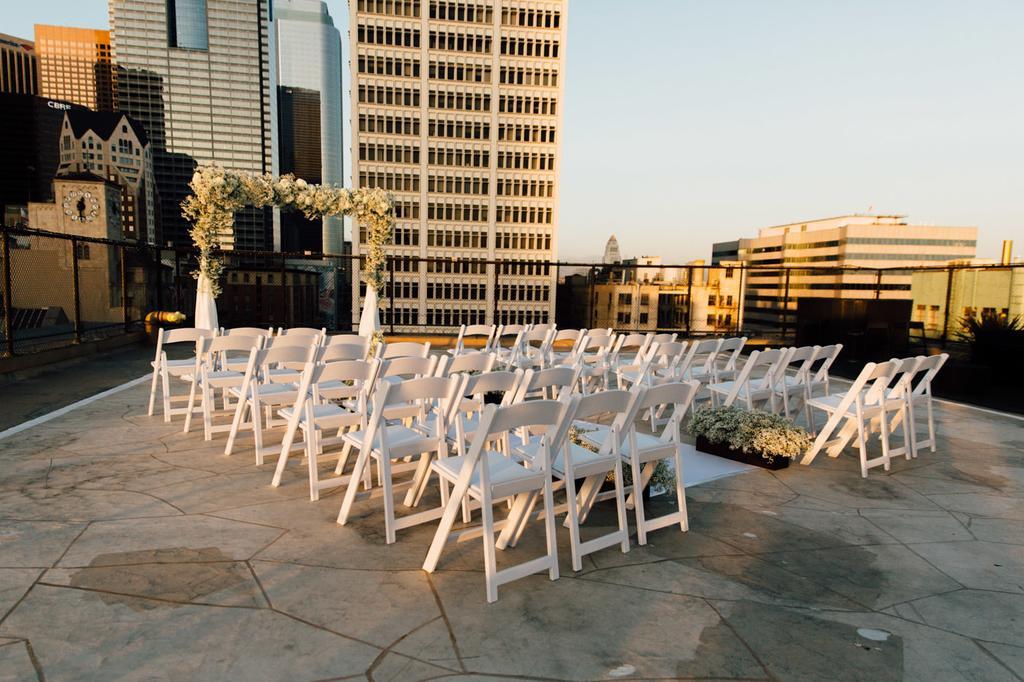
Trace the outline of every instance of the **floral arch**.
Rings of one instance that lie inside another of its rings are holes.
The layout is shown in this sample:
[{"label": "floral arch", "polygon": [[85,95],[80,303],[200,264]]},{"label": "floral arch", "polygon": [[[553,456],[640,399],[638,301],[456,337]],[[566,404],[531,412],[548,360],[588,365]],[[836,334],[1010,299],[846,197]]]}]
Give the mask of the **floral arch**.
[{"label": "floral arch", "polygon": [[218,254],[220,237],[232,233],[235,212],[249,206],[259,208],[270,206],[300,210],[307,218],[351,215],[358,223],[367,225],[367,254],[362,278],[373,291],[374,303],[385,282],[385,246],[392,242],[394,221],[394,205],[390,194],[379,188],[350,190],[329,185],[314,185],[288,174],[277,178],[270,175],[223,169],[215,164],[198,166],[190,183],[192,194],[182,203],[183,215],[192,222],[190,235],[198,251],[198,270],[193,273],[199,282],[199,292],[214,299],[221,293],[220,282],[223,266]]}]

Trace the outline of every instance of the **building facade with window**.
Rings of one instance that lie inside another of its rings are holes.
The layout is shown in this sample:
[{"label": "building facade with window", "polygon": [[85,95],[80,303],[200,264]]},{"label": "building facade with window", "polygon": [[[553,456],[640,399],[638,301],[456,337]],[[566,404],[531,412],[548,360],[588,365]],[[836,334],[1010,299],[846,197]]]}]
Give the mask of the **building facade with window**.
[{"label": "building facade with window", "polygon": [[29,95],[35,95],[39,93],[38,61],[33,42],[4,34],[0,34],[0,93],[9,93]]},{"label": "building facade with window", "polygon": [[662,267],[660,257],[646,256],[623,261],[623,267],[606,269],[596,275],[594,284],[590,289],[588,324],[592,327],[646,332],[658,330],[702,334],[730,333],[742,328],[743,301],[739,263],[727,261],[716,267],[708,267],[703,260],[692,261],[685,267]]},{"label": "building facade with window", "polygon": [[[545,262],[553,260],[557,247],[558,168],[563,100],[567,3],[561,0],[354,0],[350,3],[352,167],[356,187],[381,187],[395,194],[397,213],[394,286],[383,307],[385,324],[441,328],[477,323],[540,323],[554,320],[556,271]],[[359,314],[359,271],[353,273],[353,313]],[[365,235],[361,229],[353,237],[353,253],[365,250]],[[503,262],[487,265],[468,259],[493,259]],[[430,259],[418,263],[407,257]]]},{"label": "building facade with window", "polygon": [[974,257],[976,252],[977,227],[910,224],[903,215],[869,215],[853,214],[762,228],[757,237],[717,243],[713,246],[712,263],[716,264],[728,259],[766,268],[746,270],[744,284],[745,322],[754,328],[775,328],[785,316],[792,320],[800,297],[911,299],[911,271],[899,268],[941,265],[950,261]]},{"label": "building facade with window", "polygon": [[[258,172],[276,172],[275,149],[276,121],[272,81],[269,0],[109,0],[112,45],[117,66],[119,107],[142,124],[151,142],[156,183],[160,198],[160,222],[163,241],[189,245],[188,226],[179,207],[189,192],[188,183],[197,164],[214,161],[227,168]],[[246,209],[236,214],[233,233],[222,236],[222,248],[267,249],[273,247],[273,218],[270,209]]]},{"label": "building facade with window", "polygon": [[35,44],[39,62],[40,94],[45,97],[73,102],[97,111],[112,111],[117,108],[116,89],[116,70],[114,65],[109,31],[105,30],[44,25],[36,24],[35,29]]},{"label": "building facade with window", "polygon": [[[279,172],[291,173],[312,183],[345,184],[343,161],[342,84],[341,39],[325,4],[320,0],[277,0],[274,4],[274,23],[279,141]],[[308,250],[339,254],[343,251],[343,218],[329,217],[309,220],[297,213],[281,216],[281,248],[286,251]]]},{"label": "building facade with window", "polygon": [[99,112],[87,110],[66,111],[60,135],[60,155],[57,175],[92,173],[117,184],[122,190],[121,211],[122,238],[148,243],[159,243],[156,222],[156,191],[153,176],[153,161],[149,141],[140,124],[122,112]]}]

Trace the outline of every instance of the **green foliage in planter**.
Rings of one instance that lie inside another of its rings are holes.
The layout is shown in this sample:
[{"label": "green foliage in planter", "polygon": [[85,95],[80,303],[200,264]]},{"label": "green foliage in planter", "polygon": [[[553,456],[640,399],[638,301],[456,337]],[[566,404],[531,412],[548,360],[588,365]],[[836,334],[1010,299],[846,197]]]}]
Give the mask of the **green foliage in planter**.
[{"label": "green foliage in planter", "polygon": [[961,318],[962,329],[957,335],[959,340],[968,344],[972,362],[984,365],[1000,364],[1001,372],[994,378],[1003,379],[1019,378],[1024,372],[1024,325],[1020,317],[1009,318],[1005,316],[985,315],[979,318],[972,316]]},{"label": "green foliage in planter", "polygon": [[776,457],[796,458],[809,448],[812,441],[807,431],[782,416],[760,411],[747,411],[734,406],[726,407],[703,406],[697,409],[687,428],[696,437],[703,437],[713,444],[723,443],[734,449],[761,454],[764,459],[771,461]]},{"label": "green foliage in planter", "polygon": [[[676,482],[674,473],[665,460],[661,460],[657,464],[648,485],[653,488],[661,488],[668,492],[674,492]],[[571,442],[589,450],[596,453],[598,449],[582,438],[582,434],[590,432],[595,429],[582,429],[574,425],[570,427],[568,437]],[[622,466],[623,478],[623,487],[631,486],[633,482],[631,466],[623,460]],[[614,482],[614,472],[608,472],[605,481]]]}]

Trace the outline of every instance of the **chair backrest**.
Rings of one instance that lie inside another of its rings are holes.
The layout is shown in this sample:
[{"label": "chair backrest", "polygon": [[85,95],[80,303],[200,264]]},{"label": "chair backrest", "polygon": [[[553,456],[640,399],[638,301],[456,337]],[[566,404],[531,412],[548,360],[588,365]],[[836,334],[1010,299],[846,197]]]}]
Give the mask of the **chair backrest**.
[{"label": "chair backrest", "polygon": [[662,344],[675,342],[677,338],[677,333],[660,333],[652,336],[649,343],[657,343]]},{"label": "chair backrest", "polygon": [[810,369],[817,358],[821,350],[820,346],[815,345],[790,348],[788,353],[779,365],[777,373],[777,382],[783,382],[790,367],[795,371],[795,375],[798,384],[806,384],[810,379]]},{"label": "chair backrest", "polygon": [[[639,402],[646,390],[643,386],[631,391],[616,389],[574,397],[577,402],[573,415],[573,420],[590,420],[601,415],[614,414],[609,436],[598,450],[602,452],[609,452],[614,448],[620,447],[636,417],[639,409]],[[616,439],[610,437],[614,432]]]},{"label": "chair backrest", "polygon": [[[469,452],[469,459],[477,457],[485,444],[497,435],[519,430],[531,431],[536,427],[541,427],[545,432],[541,439],[546,456],[534,460],[534,464],[545,470],[550,466],[550,454],[557,432],[564,430],[558,428],[576,402],[568,399],[563,401],[555,400],[540,400],[506,406],[488,405],[483,411],[479,427],[476,431]],[[486,457],[483,461],[486,467]]]},{"label": "chair backrest", "polygon": [[408,379],[413,378],[426,377],[434,375],[436,368],[437,356],[426,357],[406,356],[382,361],[382,367],[380,373],[381,378],[399,377]]},{"label": "chair backrest", "polygon": [[[437,416],[440,435],[447,432],[447,423],[453,411],[461,399],[460,389],[466,378],[462,375],[455,375],[446,378],[429,376],[393,382],[386,381],[380,383],[373,396],[373,418],[370,423],[379,425],[384,416],[383,411],[394,406],[416,404],[420,407],[419,417],[420,421],[425,421],[429,412],[434,412]],[[373,438],[372,434],[368,433],[366,438]]]},{"label": "chair backrest", "polygon": [[455,348],[456,354],[461,354],[464,349],[464,342],[467,337],[484,337],[484,342],[483,351],[491,350],[491,346],[498,329],[495,325],[477,324],[472,325],[461,325]]},{"label": "chair backrest", "polygon": [[949,356],[945,352],[940,354],[924,357],[918,367],[919,378],[914,385],[912,391],[912,395],[916,396],[925,395],[931,395],[931,382],[947,361]]},{"label": "chair backrest", "polygon": [[636,362],[640,362],[640,359],[654,335],[651,333],[640,334],[642,333],[625,333],[617,336],[610,355],[610,362],[614,365],[622,364],[621,355],[625,353],[626,355],[633,354],[636,358]]},{"label": "chair backrest", "polygon": [[320,348],[319,360],[324,363],[342,361],[362,360],[366,359],[367,354],[367,350],[364,346],[357,344],[334,344]]},{"label": "chair backrest", "polygon": [[439,376],[447,376],[457,373],[467,374],[472,373],[483,373],[490,372],[496,361],[496,355],[490,352],[480,351],[469,351],[450,358],[441,358],[434,373]]},{"label": "chair backrest", "polygon": [[264,346],[268,348],[292,346],[307,348],[313,345],[319,345],[319,338],[303,334],[297,334],[286,336],[276,336],[265,340]]},{"label": "chair backrest", "polygon": [[576,386],[580,371],[578,367],[561,366],[538,370],[527,370],[521,383],[516,397],[513,402],[517,403],[525,401],[532,394],[540,391],[543,395],[547,395],[549,389],[558,389],[558,397],[572,393]]},{"label": "chair backrest", "polygon": [[[694,399],[701,388],[701,382],[694,380],[670,382],[648,387],[639,387],[635,389],[639,392],[635,407],[635,415],[642,414],[647,410],[658,412],[664,407],[672,406],[672,412],[659,437],[664,442],[679,442],[681,424]],[[635,439],[636,421],[635,418],[630,424],[631,437]]]},{"label": "chair backrest", "polygon": [[723,339],[716,356],[716,366],[719,370],[728,371],[733,371],[736,369],[737,361],[747,341],[747,337],[729,337]]},{"label": "chair backrest", "polygon": [[531,331],[534,330],[545,331],[549,330],[553,331],[557,329],[556,325],[552,323],[541,323],[539,324],[535,324],[531,326]]},{"label": "chair backrest", "polygon": [[237,335],[235,336],[225,336],[209,337],[201,341],[201,353],[208,356],[214,354],[224,354],[230,352],[243,352],[248,353],[254,348],[262,348],[263,337],[247,336]]},{"label": "chair backrest", "polygon": [[706,338],[691,342],[689,351],[684,361],[683,371],[710,374],[715,366],[717,354],[723,342],[721,338]]},{"label": "chair backrest", "polygon": [[365,408],[365,400],[373,390],[373,386],[381,367],[381,361],[377,359],[360,359],[356,360],[339,361],[321,365],[315,374],[314,386],[319,383],[333,381],[350,382],[359,389],[360,399],[364,401],[360,403],[360,409]]},{"label": "chair backrest", "polygon": [[225,328],[221,327],[220,332],[220,336],[228,336],[237,335],[261,337],[267,338],[273,336],[273,327],[266,328],[254,327],[243,327]]},{"label": "chair backrest", "polygon": [[731,405],[738,395],[741,389],[746,385],[749,391],[770,388],[776,379],[778,367],[788,353],[788,349],[754,350],[741,369],[733,385],[732,390],[724,401],[724,405]]},{"label": "chair backrest", "polygon": [[820,347],[814,362],[821,362],[817,369],[813,371],[812,381],[819,382],[825,381],[828,377],[830,368],[840,353],[843,347],[842,343]]},{"label": "chair backrest", "polygon": [[371,340],[369,337],[355,334],[337,334],[326,337],[326,346],[343,345],[354,345],[362,347],[364,351],[364,357],[368,352]]},{"label": "chair backrest", "polygon": [[158,343],[163,345],[175,343],[188,342],[195,343],[201,339],[212,338],[217,334],[212,330],[192,328],[180,328],[170,329],[160,328],[158,335]]},{"label": "chair backrest", "polygon": [[387,360],[396,358],[411,357],[427,358],[430,352],[430,343],[402,342],[386,344],[382,353],[381,358]]},{"label": "chair backrest", "polygon": [[326,334],[326,328],[317,329],[304,327],[282,328],[279,327],[278,332],[278,336],[304,336],[312,338],[322,339]]},{"label": "chair backrest", "polygon": [[542,328],[535,327],[524,333],[522,339],[523,344],[528,345],[538,344],[540,346],[548,345],[549,341],[553,336],[553,330],[546,326]]},{"label": "chair backrest", "polygon": [[878,405],[883,401],[890,383],[900,369],[901,360],[891,360],[886,362],[876,363],[869,362],[864,366],[841,402],[838,411],[842,413],[844,404],[848,406],[856,399],[861,400],[864,405]]},{"label": "chair backrest", "polygon": [[926,359],[923,355],[914,357],[900,358],[894,358],[890,361],[897,363],[897,370],[893,378],[890,383],[889,397],[901,397],[905,398],[911,395],[913,390],[913,381],[917,374],[921,363]]},{"label": "chair backrest", "polygon": [[498,336],[499,338],[510,337],[514,337],[521,333],[528,331],[529,325],[513,324],[503,325],[499,328]]},{"label": "chair backrest", "polygon": [[462,390],[464,397],[482,396],[488,393],[502,393],[501,405],[512,404],[525,374],[524,370],[518,369],[514,371],[494,371],[482,374],[468,375]]},{"label": "chair backrest", "polygon": [[641,364],[641,376],[647,378],[653,370],[665,370],[665,376],[673,376],[677,371],[679,364],[686,353],[689,342],[685,341],[680,342],[671,341],[662,343],[652,342],[648,348],[646,356]]}]

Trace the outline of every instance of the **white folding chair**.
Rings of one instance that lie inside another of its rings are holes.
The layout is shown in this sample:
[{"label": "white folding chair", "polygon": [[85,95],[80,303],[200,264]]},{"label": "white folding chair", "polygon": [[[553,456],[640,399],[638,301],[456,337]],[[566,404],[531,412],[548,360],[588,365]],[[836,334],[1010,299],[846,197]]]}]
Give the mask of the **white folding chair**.
[{"label": "white folding chair", "polygon": [[[173,402],[188,401],[188,394],[172,395],[170,388],[170,377],[177,378],[194,371],[196,357],[200,340],[213,337],[216,333],[211,330],[188,328],[172,329],[168,330],[161,327],[158,331],[155,358],[151,363],[152,375],[150,396],[147,415],[153,417],[158,381],[161,388],[164,422],[170,422],[172,414],[185,414],[187,407],[176,408],[172,407]],[[190,343],[193,347],[193,356],[189,358],[169,360],[167,356],[167,346],[179,343]]]},{"label": "white folding chair", "polygon": [[514,403],[526,374],[521,368],[514,371],[491,371],[486,373],[467,375],[462,388],[462,398],[458,408],[454,413],[448,434],[460,454],[465,454],[465,448],[471,440],[479,424],[482,411],[486,405],[486,395],[501,396],[496,404],[506,406]]},{"label": "white folding chair", "polygon": [[[416,472],[409,482],[404,504],[408,507],[417,506],[429,480],[433,455],[443,461],[448,455],[447,426],[452,407],[456,404],[464,377],[456,375],[449,378],[425,377],[396,383],[382,382],[375,392],[372,411],[365,429],[343,436],[359,453],[346,490],[337,521],[341,526],[346,523],[357,498],[383,496],[386,544],[395,543],[397,530],[438,519],[442,513],[446,495],[442,485],[442,507],[396,518],[395,509],[393,474],[412,470]],[[417,407],[419,412],[413,425],[389,424],[385,418],[389,409],[407,405]],[[371,458],[377,461],[380,481],[378,488],[360,493],[358,489],[365,476]],[[418,457],[414,461],[394,463],[399,460]]]},{"label": "white folding chair", "polygon": [[737,366],[738,359],[747,341],[747,337],[732,337],[723,339],[716,356],[715,366],[713,370],[712,382],[716,382],[734,379],[738,373]]},{"label": "white folding chair", "polygon": [[[358,429],[366,429],[368,419],[368,398],[380,366],[379,359],[339,361],[328,364],[313,363],[304,373],[293,406],[279,409],[279,415],[288,421],[272,483],[275,487],[279,486],[296,436],[300,432],[308,470],[310,501],[318,501],[321,491],[344,485],[349,478],[342,476],[349,449],[344,447],[341,451],[328,454],[326,450],[337,445],[345,445],[344,435]],[[342,383],[350,386],[357,393],[349,408],[332,402],[321,402],[320,383]],[[334,478],[321,480],[319,472],[320,461],[338,459]],[[325,436],[327,430],[335,431],[335,436]]]},{"label": "white folding chair", "polygon": [[304,345],[279,345],[269,348],[255,349],[251,352],[242,383],[239,387],[229,387],[228,392],[236,401],[235,411],[224,453],[231,456],[240,430],[248,428],[252,433],[256,464],[262,466],[266,453],[275,451],[273,447],[265,448],[263,442],[263,429],[272,425],[275,408],[293,404],[297,396],[298,388],[296,384],[270,381],[268,374],[274,367],[303,368],[315,361],[318,347],[308,343]]},{"label": "white folding chair", "polygon": [[321,343],[326,336],[327,331],[325,326],[319,329],[306,327],[296,327],[288,328],[278,327],[277,336],[305,336],[309,338],[315,338]]},{"label": "white folding chair", "polygon": [[261,328],[263,327],[239,327],[227,328],[221,327],[219,336],[242,336],[261,337],[269,338],[275,335],[273,327]]},{"label": "white folding chair", "polygon": [[[636,520],[638,545],[646,545],[649,532],[678,523],[682,531],[688,531],[688,517],[685,494],[682,454],[686,449],[693,450],[693,446],[680,442],[681,423],[700,387],[699,381],[692,380],[683,382],[673,382],[636,389],[641,392],[636,401],[634,415],[639,416],[647,411],[660,412],[664,408],[672,413],[659,436],[638,432],[636,418],[630,422],[623,460],[630,465],[633,482],[625,507],[634,509]],[[669,458],[673,465],[678,509],[658,517],[648,518],[644,509],[643,492],[649,484],[658,463]],[[602,446],[609,427],[600,427],[581,435],[584,440],[598,447]],[[585,519],[597,495],[592,492],[584,501],[580,514]]]},{"label": "white folding chair", "polygon": [[[933,402],[931,385],[934,378],[944,365],[949,356],[945,353],[924,357],[920,362],[917,368],[918,377],[913,380],[908,400],[910,428],[915,458],[920,448],[927,447],[934,453],[936,449],[936,439],[933,408]],[[916,420],[920,405],[924,405],[928,435],[927,439],[917,439]]]},{"label": "white folding chair", "polygon": [[775,394],[772,388],[776,380],[779,367],[788,353],[788,348],[752,352],[740,371],[736,379],[708,385],[713,405],[729,406],[738,400],[742,401],[748,410],[753,410],[758,403],[765,402],[770,412],[776,412],[777,408]]},{"label": "white folding chair", "polygon": [[370,337],[353,334],[337,334],[326,337],[326,341],[325,346],[330,347],[338,345],[359,347],[363,350],[363,359],[368,355],[371,340]]},{"label": "white folding chair", "polygon": [[492,350],[492,346],[500,329],[495,325],[475,324],[477,325],[461,325],[459,333],[454,347],[448,350],[448,353],[457,356],[466,352],[465,343],[466,338],[483,338],[483,344],[482,348],[474,350],[480,350],[487,352]]},{"label": "white folding chair", "polygon": [[842,350],[843,344],[836,344],[821,347],[816,358],[815,363],[820,363],[815,370],[812,364],[811,375],[809,382],[809,387],[810,393],[813,397],[816,388],[822,388],[825,396],[830,395],[830,376],[829,372],[831,367]]},{"label": "white folding chair", "polygon": [[493,350],[497,353],[499,365],[507,369],[515,365],[522,350],[523,337],[530,328],[526,325],[504,325],[499,327],[493,342]]},{"label": "white folding chair", "polygon": [[254,349],[260,349],[263,341],[263,337],[235,336],[220,336],[201,339],[192,372],[182,375],[180,379],[190,384],[189,401],[183,431],[188,434],[191,426],[197,390],[202,395],[199,409],[203,416],[204,440],[211,441],[213,432],[230,431],[230,425],[213,425],[212,420],[216,397],[215,391],[219,389],[222,393],[223,406],[225,410],[230,408],[228,388],[240,388],[244,378],[244,372],[232,369],[221,369],[232,364],[238,365],[242,363],[230,353],[243,353],[248,357]]},{"label": "white folding chair", "polygon": [[784,414],[787,419],[792,418],[792,414],[802,406],[804,410],[807,424],[811,424],[811,416],[810,407],[805,403],[811,396],[810,388],[811,368],[821,350],[821,346],[805,346],[792,348],[780,364],[776,381],[772,388],[776,396],[781,400]]},{"label": "white folding chair", "polygon": [[688,346],[688,341],[677,342],[651,343],[643,356],[638,356],[638,364],[618,367],[617,374],[618,388],[627,388],[638,385],[651,385],[661,380],[671,380],[676,378],[677,369],[685,354]]},{"label": "white folding chair", "polygon": [[608,390],[612,371],[611,354],[616,342],[616,335],[605,329],[589,330],[586,338],[580,346],[576,357],[570,360],[581,362],[581,389],[584,394],[590,393],[596,390]]},{"label": "white folding chair", "polygon": [[532,328],[523,334],[520,342],[518,355],[510,365],[517,366],[524,369],[545,367],[549,356],[552,340],[556,331],[549,325]]},{"label": "white folding chair", "polygon": [[[573,401],[540,400],[506,407],[488,405],[484,410],[479,427],[467,454],[435,460],[432,467],[442,479],[453,486],[423,566],[428,573],[434,572],[446,543],[482,535],[483,542],[487,602],[497,601],[499,586],[540,571],[547,571],[551,580],[559,578],[554,507],[550,466],[552,452],[560,448],[560,443],[553,442],[554,435],[562,431],[560,425],[568,416]],[[542,556],[499,570],[496,565],[496,550],[499,542],[505,546],[527,513],[527,508],[538,495],[543,498],[543,516],[546,538],[546,551]],[[545,430],[531,468],[526,467],[489,446],[495,443],[503,444],[504,453],[510,453],[506,436],[509,432],[535,429]],[[452,533],[453,525],[466,497],[479,503],[482,515],[482,526]],[[494,504],[510,498],[514,500],[507,519],[494,522]],[[496,543],[495,532],[501,530],[501,536]]]},{"label": "white folding chair", "polygon": [[654,335],[653,333],[630,333],[618,335],[610,355],[609,364],[613,371],[617,371],[620,366],[637,365],[641,362]]},{"label": "white folding chair", "polygon": [[[552,472],[566,489],[566,503],[564,507],[567,515],[564,525],[569,529],[573,569],[578,571],[582,570],[582,557],[618,543],[623,553],[629,552],[629,536],[622,471],[622,457],[624,441],[636,416],[639,401],[645,390],[642,386],[637,391],[613,390],[572,398],[575,402],[569,419],[563,420],[561,428],[566,432],[556,434],[554,442],[562,444],[552,462]],[[614,477],[614,497],[617,509],[618,525],[614,531],[585,541],[581,540],[580,526],[585,520],[582,511],[590,509],[605,479],[611,473]],[[567,437],[570,426],[585,428],[590,420],[609,415],[613,415],[613,423],[603,432],[605,437],[594,439],[601,442],[592,450],[573,442]],[[515,451],[530,463],[537,456],[540,443],[539,436]],[[583,480],[582,486],[577,489],[576,482],[579,478]],[[562,510],[561,506],[556,508],[556,513]]]},{"label": "white folding chair", "polygon": [[530,399],[557,399],[576,391],[580,371],[579,367],[571,367],[563,366],[537,370],[527,369],[512,403],[518,403]]},{"label": "white folding chair", "polygon": [[449,358],[445,357],[438,362],[435,372],[437,376],[446,377],[453,374],[485,373],[492,371],[497,359],[493,352],[479,351],[467,351]]},{"label": "white folding chair", "polygon": [[[857,435],[862,477],[867,477],[868,469],[881,465],[888,471],[890,467],[889,438],[889,412],[904,410],[906,405],[903,397],[888,398],[888,388],[893,379],[901,370],[902,360],[892,360],[881,363],[867,363],[847,391],[818,397],[813,397],[807,402],[811,407],[825,412],[829,418],[802,459],[803,464],[810,464],[823,447],[831,458],[838,456],[854,436]],[[867,438],[872,420],[877,418],[879,423],[879,436],[882,448],[882,456],[869,459],[867,455]]]},{"label": "white folding chair", "polygon": [[547,355],[544,361],[544,366],[552,366],[569,362],[573,362],[578,355],[581,346],[585,344],[587,336],[587,329],[559,329],[554,334],[547,347]]},{"label": "white folding chair", "polygon": [[407,357],[416,357],[425,358],[429,356],[431,344],[428,342],[424,343],[408,342],[399,342],[395,343],[386,343],[380,357],[384,360],[388,360]]},{"label": "white folding chair", "polygon": [[685,357],[677,374],[682,378],[697,380],[708,384],[714,380],[717,355],[723,343],[723,339],[717,338],[707,338],[691,342]]}]

